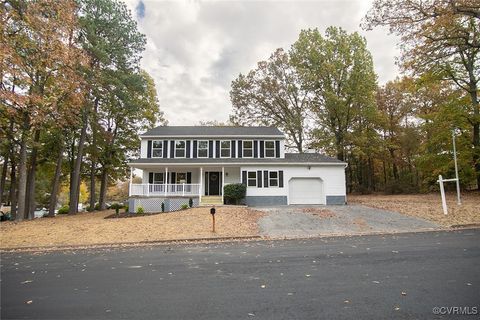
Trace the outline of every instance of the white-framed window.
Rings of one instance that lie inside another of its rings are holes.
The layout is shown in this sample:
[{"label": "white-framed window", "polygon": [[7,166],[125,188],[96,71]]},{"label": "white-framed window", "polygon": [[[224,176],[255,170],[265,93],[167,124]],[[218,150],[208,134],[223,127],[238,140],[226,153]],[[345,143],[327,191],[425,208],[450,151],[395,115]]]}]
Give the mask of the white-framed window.
[{"label": "white-framed window", "polygon": [[208,140],[200,140],[198,141],[197,150],[197,158],[208,158],[209,144]]},{"label": "white-framed window", "polygon": [[177,172],[176,175],[176,183],[179,184],[187,183],[187,173],[185,172]]},{"label": "white-framed window", "polygon": [[186,156],[186,141],[184,140],[176,140],[175,143],[175,158],[185,158]]},{"label": "white-framed window", "polygon": [[154,173],[153,178],[153,183],[156,184],[163,184],[165,183],[164,178],[164,173]]},{"label": "white-framed window", "polygon": [[268,178],[269,183],[269,187],[278,187],[279,185],[279,176],[278,171],[269,171],[269,180]]},{"label": "white-framed window", "polygon": [[243,140],[242,143],[242,156],[245,158],[252,158],[253,156],[253,141],[251,140]]},{"label": "white-framed window", "polygon": [[275,156],[275,141],[271,140],[267,140],[269,141],[265,141],[265,157],[268,158],[274,158]]},{"label": "white-framed window", "polygon": [[247,185],[250,187],[256,187],[257,185],[257,172],[255,171],[248,171],[247,174]]},{"label": "white-framed window", "polygon": [[161,140],[153,140],[152,143],[152,158],[159,158],[163,157],[163,141]]},{"label": "white-framed window", "polygon": [[231,141],[229,140],[224,140],[220,141],[220,157],[223,158],[230,158],[231,156]]}]

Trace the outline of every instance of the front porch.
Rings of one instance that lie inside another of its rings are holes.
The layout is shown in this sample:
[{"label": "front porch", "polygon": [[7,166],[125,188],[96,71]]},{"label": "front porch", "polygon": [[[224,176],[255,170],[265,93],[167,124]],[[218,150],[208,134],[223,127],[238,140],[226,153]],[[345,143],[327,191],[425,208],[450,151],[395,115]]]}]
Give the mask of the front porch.
[{"label": "front porch", "polygon": [[240,167],[211,166],[193,167],[139,166],[134,167],[142,170],[142,183],[133,183],[133,166],[131,173],[129,191],[129,198],[191,198],[198,199],[199,204],[224,204],[223,191],[225,184],[240,183]]}]

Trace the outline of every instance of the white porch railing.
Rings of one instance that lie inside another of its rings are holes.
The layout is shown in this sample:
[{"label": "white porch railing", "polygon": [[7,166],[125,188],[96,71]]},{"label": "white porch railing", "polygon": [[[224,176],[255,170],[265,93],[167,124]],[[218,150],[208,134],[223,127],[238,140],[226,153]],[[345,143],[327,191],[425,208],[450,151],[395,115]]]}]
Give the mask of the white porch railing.
[{"label": "white porch railing", "polygon": [[200,191],[200,184],[131,184],[130,189],[130,196],[189,196],[193,195],[194,196],[199,195]]}]

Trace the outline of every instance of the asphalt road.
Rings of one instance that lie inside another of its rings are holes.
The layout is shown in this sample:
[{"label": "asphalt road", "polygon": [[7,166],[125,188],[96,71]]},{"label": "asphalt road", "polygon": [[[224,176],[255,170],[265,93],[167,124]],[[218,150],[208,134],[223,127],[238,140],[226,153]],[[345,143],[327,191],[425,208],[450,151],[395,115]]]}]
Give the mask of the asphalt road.
[{"label": "asphalt road", "polygon": [[465,230],[452,232],[435,232],[380,236],[362,236],[299,240],[161,246],[123,249],[82,250],[41,254],[5,253],[1,254],[1,319],[282,319],[424,319],[441,318],[478,319],[480,315],[466,316],[437,316],[432,311],[434,307],[443,307],[440,312],[449,313],[447,307],[468,307],[461,312],[480,313],[480,230]]}]

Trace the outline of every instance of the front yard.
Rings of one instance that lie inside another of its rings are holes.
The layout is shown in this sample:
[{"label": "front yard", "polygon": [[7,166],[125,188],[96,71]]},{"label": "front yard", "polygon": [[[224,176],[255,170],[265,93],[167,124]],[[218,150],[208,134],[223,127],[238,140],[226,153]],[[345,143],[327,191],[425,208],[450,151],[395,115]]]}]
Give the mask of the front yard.
[{"label": "front yard", "polygon": [[203,238],[253,236],[258,235],[257,221],[264,213],[243,207],[234,207],[227,206],[216,208],[216,233],[212,233],[212,220],[209,207],[203,207],[168,213],[140,217],[111,219],[103,219],[107,216],[113,214],[113,210],[91,213],[81,213],[73,216],[59,215],[54,218],[43,218],[18,223],[14,222],[2,222],[0,226],[0,248],[5,249],[25,247],[93,245],[97,244],[134,243],[144,241],[152,241]]},{"label": "front yard", "polygon": [[461,194],[462,201],[462,205],[458,206],[456,202],[456,193],[448,193],[447,197],[448,215],[443,215],[440,193],[405,195],[348,195],[347,197],[349,204],[360,204],[380,209],[398,212],[407,215],[426,219],[440,224],[447,227],[457,225],[476,224],[480,224],[480,192],[470,192]]}]

